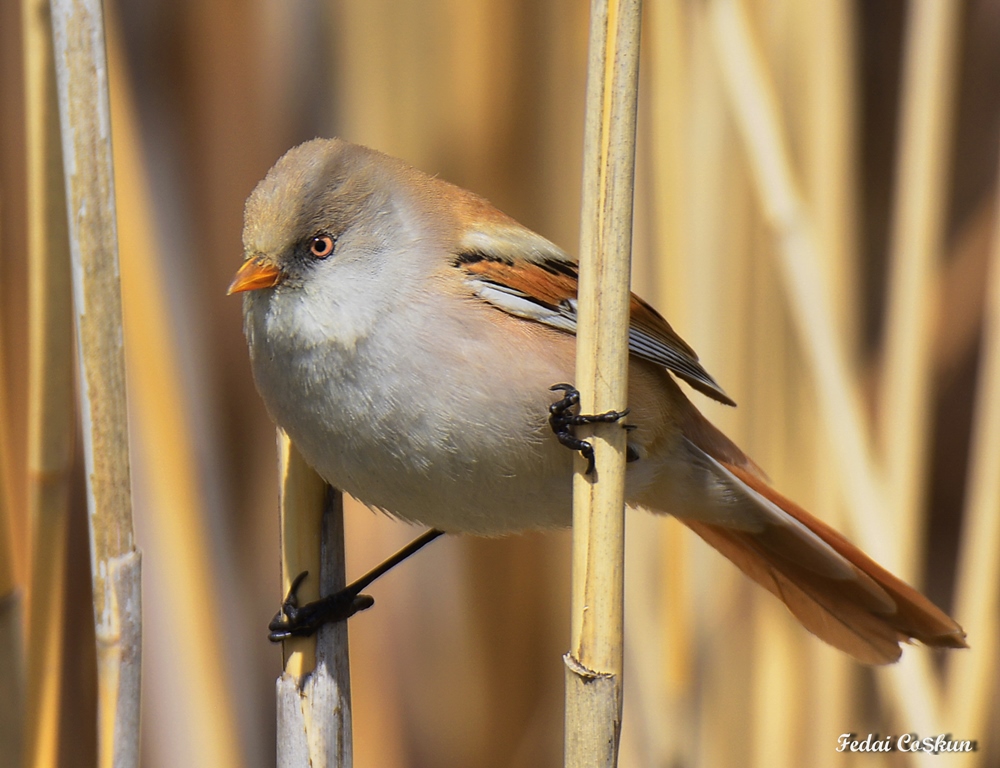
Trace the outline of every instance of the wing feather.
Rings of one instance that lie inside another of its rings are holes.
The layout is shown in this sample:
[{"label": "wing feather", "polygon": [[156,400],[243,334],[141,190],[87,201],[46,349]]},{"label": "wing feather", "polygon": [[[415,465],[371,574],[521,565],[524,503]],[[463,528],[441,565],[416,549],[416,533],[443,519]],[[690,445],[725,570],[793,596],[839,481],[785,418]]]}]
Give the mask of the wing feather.
[{"label": "wing feather", "polygon": [[[531,259],[516,259],[504,253],[491,254],[477,250],[465,251],[456,257],[454,265],[464,271],[475,294],[493,306],[512,315],[545,324],[562,331],[575,334],[577,326],[577,294],[578,278],[577,265],[552,245],[553,253],[547,257],[535,250]],[[676,333],[662,316],[640,298],[632,294],[630,310],[629,350],[635,356],[666,368],[704,394],[727,405],[736,405],[701,364],[695,351]]]}]

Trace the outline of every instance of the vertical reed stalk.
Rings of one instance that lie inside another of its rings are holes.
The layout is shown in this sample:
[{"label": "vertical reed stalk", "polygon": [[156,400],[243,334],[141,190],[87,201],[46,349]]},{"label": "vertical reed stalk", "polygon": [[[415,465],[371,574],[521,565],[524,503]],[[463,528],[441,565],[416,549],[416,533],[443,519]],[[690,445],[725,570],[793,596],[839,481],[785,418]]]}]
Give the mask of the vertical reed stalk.
[{"label": "vertical reed stalk", "polygon": [[921,502],[925,496],[932,413],[932,349],[937,318],[937,275],[942,259],[945,219],[947,212],[954,76],[961,3],[918,0],[910,4],[906,27],[902,96],[889,265],[890,273],[882,376],[878,400],[878,434],[884,459],[888,493],[886,498],[900,555],[898,576],[913,582],[922,557],[923,510]]},{"label": "vertical reed stalk", "polygon": [[882,564],[894,565],[893,552],[881,526],[882,493],[873,469],[874,461],[859,392],[849,370],[839,335],[835,332],[830,304],[818,270],[819,257],[813,227],[797,187],[772,86],[767,76],[740,0],[713,0],[709,6],[720,64],[736,120],[743,137],[766,221],[777,237],[786,288],[800,330],[808,335],[803,342],[811,365],[828,433],[835,442],[834,458],[838,461],[841,480],[846,483],[854,511],[851,520],[863,542]]},{"label": "vertical reed stalk", "polygon": [[24,764],[25,692],[25,672],[23,648],[23,623],[21,591],[17,584],[13,560],[12,512],[9,500],[9,488],[4,460],[8,435],[5,413],[6,396],[2,345],[0,345],[0,692],[0,746],[0,768],[21,768]]},{"label": "vertical reed stalk", "polygon": [[802,6],[808,19],[809,34],[805,43],[809,48],[809,88],[806,94],[809,126],[807,134],[805,184],[806,194],[815,215],[815,224],[823,258],[824,275],[834,298],[833,307],[849,361],[856,360],[860,308],[857,233],[858,203],[857,199],[858,107],[856,64],[852,57],[857,54],[856,27],[858,21],[853,4],[847,0],[822,0],[814,5]]},{"label": "vertical reed stalk", "polygon": [[140,556],[134,546],[131,503],[125,375],[106,56],[101,0],[53,0],[53,28],[71,246],[73,286],[80,365],[81,411],[87,482],[98,672],[98,744],[100,766],[137,766],[139,761],[139,718],[141,639]]},{"label": "vertical reed stalk", "polygon": [[[814,216],[824,283],[830,287],[832,306],[848,363],[857,364],[861,306],[857,238],[858,88],[855,67],[857,20],[853,3],[848,0],[822,0],[816,4],[800,4],[804,53],[809,76],[803,100],[808,111],[804,175],[805,192]],[[813,696],[813,715],[807,725],[816,733],[836,733],[840,723],[852,717],[850,686],[858,668],[844,655],[813,643],[805,662],[814,666],[816,684],[811,690],[821,692]],[[839,492],[839,479],[822,442],[815,441],[810,464],[814,473],[813,498],[824,501],[825,518],[836,527],[844,527],[843,494]],[[844,760],[842,754],[828,749],[821,739],[810,739],[801,758],[817,768],[838,765]],[[817,405],[811,409],[809,429],[822,427]]]},{"label": "vertical reed stalk", "polygon": [[[5,579],[0,588],[7,590],[0,593],[0,687],[5,693],[0,699],[0,742],[5,746],[0,752],[0,768],[21,768],[25,764],[25,676],[22,631],[23,620],[21,592],[15,586],[6,584],[6,573],[0,573],[0,579]],[[5,530],[0,535],[0,559],[9,563],[11,552]],[[7,528],[9,521],[5,516],[5,508],[0,508],[0,527]]]},{"label": "vertical reed stalk", "polygon": [[69,239],[52,38],[51,14],[48,0],[25,0],[22,5],[25,46],[26,112],[28,171],[29,321],[29,413],[28,478],[32,544],[29,643],[28,751],[30,764],[36,768],[56,767],[59,753],[59,721],[64,619],[64,588],[70,475],[75,434],[72,297]]},{"label": "vertical reed stalk", "polygon": [[[584,177],[581,228],[579,306],[576,384],[581,392],[581,411],[590,413],[625,409],[627,393],[630,258],[641,0],[594,0],[592,6],[584,144]],[[622,701],[625,429],[615,423],[580,432],[593,443],[597,469],[594,478],[584,475],[585,462],[578,458],[574,484],[573,573],[571,646],[566,658],[566,766],[613,766],[617,763]]]},{"label": "vertical reed stalk", "polygon": [[[863,546],[883,562],[898,563],[898,555],[882,525],[883,495],[875,473],[868,435],[869,431],[855,383],[850,374],[839,335],[835,331],[833,311],[822,281],[813,226],[797,189],[774,96],[743,8],[738,0],[713,0],[710,6],[718,52],[737,123],[743,135],[764,213],[777,238],[779,261],[794,322],[802,338],[802,344],[811,368],[827,436],[849,501],[853,526]],[[907,728],[934,734],[940,732],[941,697],[927,654],[913,654],[902,664],[879,675]]]},{"label": "vertical reed stalk", "polygon": [[198,764],[217,768],[236,768],[248,763],[240,748],[233,689],[226,665],[227,634],[218,630],[225,590],[213,586],[226,583],[217,570],[208,524],[209,516],[199,482],[190,404],[181,379],[182,362],[169,300],[163,250],[157,234],[148,181],[149,177],[120,39],[112,22],[108,29],[109,70],[112,120],[115,130],[115,184],[122,202],[119,232],[122,272],[122,293],[129,348],[126,357],[133,424],[134,451],[143,481],[143,518],[148,567],[154,560],[171,565],[168,590],[156,591],[155,567],[147,572],[147,592],[151,611],[160,611],[168,617],[157,640],[183,661],[186,693],[174,722],[178,738],[197,745]]},{"label": "vertical reed stalk", "polygon": [[996,695],[998,611],[1000,603],[1000,559],[996,556],[1000,541],[1000,444],[1000,280],[1000,191],[995,191],[997,209],[990,257],[972,436],[955,603],[955,612],[969,633],[974,650],[950,657],[948,711],[954,713],[955,721],[972,734],[985,734],[989,726],[989,715],[996,705],[990,706],[991,699]]},{"label": "vertical reed stalk", "polygon": [[[277,765],[281,768],[296,768],[307,765],[317,768],[349,768],[353,764],[352,729],[347,622],[325,625],[316,635],[306,638],[292,638],[283,642],[284,671],[276,684],[278,719]],[[338,591],[346,585],[342,494],[328,486],[305,462],[286,435],[278,430],[282,583],[285,595],[298,574],[307,570],[310,575],[302,584],[298,594],[301,604]]]},{"label": "vertical reed stalk", "polygon": [[[644,74],[648,86],[643,93],[650,117],[640,128],[651,154],[652,197],[647,218],[651,236],[647,256],[653,261],[655,280],[652,302],[667,311],[672,323],[684,333],[692,326],[691,277],[690,260],[686,258],[687,223],[690,218],[685,168],[688,79],[691,75],[687,62],[690,46],[685,25],[689,12],[679,3],[661,0],[644,4],[646,43],[644,54],[649,65]],[[627,585],[626,606],[636,590],[658,596],[657,602],[639,610],[626,609],[631,623],[639,617],[650,629],[648,639],[639,638],[634,630],[629,641],[649,650],[640,657],[647,672],[651,667],[660,672],[630,683],[629,697],[637,684],[649,690],[639,698],[651,762],[659,765],[690,762],[693,707],[690,698],[695,662],[692,638],[695,609],[688,573],[692,565],[689,534],[674,518],[651,520],[656,530],[645,547],[630,548],[630,567],[640,575]],[[664,718],[675,727],[663,729]],[[646,563],[640,557],[646,551]]]},{"label": "vertical reed stalk", "polygon": [[[0,763],[0,768],[22,768],[25,764],[25,734],[26,674],[23,642],[24,632],[23,597],[18,582],[18,569],[15,563],[15,534],[10,484],[11,476],[9,464],[10,432],[7,416],[7,395],[5,367],[4,344],[0,343],[0,692]],[[3,338],[2,325],[0,321],[0,342]]]}]

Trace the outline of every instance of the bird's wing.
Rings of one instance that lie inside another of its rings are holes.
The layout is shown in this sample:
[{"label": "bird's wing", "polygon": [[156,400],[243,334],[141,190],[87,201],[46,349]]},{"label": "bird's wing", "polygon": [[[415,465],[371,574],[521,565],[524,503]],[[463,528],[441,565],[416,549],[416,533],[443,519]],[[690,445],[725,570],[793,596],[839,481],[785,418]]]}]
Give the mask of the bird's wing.
[{"label": "bird's wing", "polygon": [[[577,333],[578,265],[553,245],[539,236],[529,244],[523,242],[525,235],[519,233],[516,243],[492,235],[474,239],[454,257],[453,265],[464,272],[468,283],[477,296],[496,308],[515,316],[535,321],[571,334]],[[707,396],[728,405],[736,405],[700,363],[696,353],[651,306],[633,294],[630,307],[629,350],[635,356],[666,368]]]}]

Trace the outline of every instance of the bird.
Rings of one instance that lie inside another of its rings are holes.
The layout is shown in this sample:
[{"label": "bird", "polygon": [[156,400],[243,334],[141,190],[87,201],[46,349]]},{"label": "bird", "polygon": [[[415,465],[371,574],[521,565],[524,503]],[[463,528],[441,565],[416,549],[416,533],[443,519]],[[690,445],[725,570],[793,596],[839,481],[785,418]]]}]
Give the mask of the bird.
[{"label": "bird", "polygon": [[[572,525],[573,454],[564,443],[587,449],[569,433],[577,415],[571,410],[576,349],[578,263],[571,255],[497,209],[484,198],[373,149],[333,138],[308,140],[285,153],[253,190],[244,206],[243,261],[228,290],[243,295],[244,328],[254,381],[268,413],[323,479],[372,508],[443,532],[495,536]],[[838,532],[772,488],[761,468],[701,414],[677,382],[726,405],[736,405],[701,363],[697,354],[650,304],[633,295],[630,303],[626,502],[657,514],[671,514],[781,601],[808,631],[866,665],[898,661],[902,642],[949,648],[967,648],[963,628],[915,589],[880,566]]]}]

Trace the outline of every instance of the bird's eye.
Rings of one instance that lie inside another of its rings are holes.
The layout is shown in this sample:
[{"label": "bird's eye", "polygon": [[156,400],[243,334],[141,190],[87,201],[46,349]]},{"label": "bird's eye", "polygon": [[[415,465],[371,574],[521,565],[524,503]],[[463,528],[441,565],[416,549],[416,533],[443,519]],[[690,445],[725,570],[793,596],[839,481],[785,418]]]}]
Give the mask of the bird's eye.
[{"label": "bird's eye", "polygon": [[328,235],[319,235],[312,239],[310,247],[310,254],[314,257],[320,259],[325,258],[331,254],[334,248],[334,239]]}]

